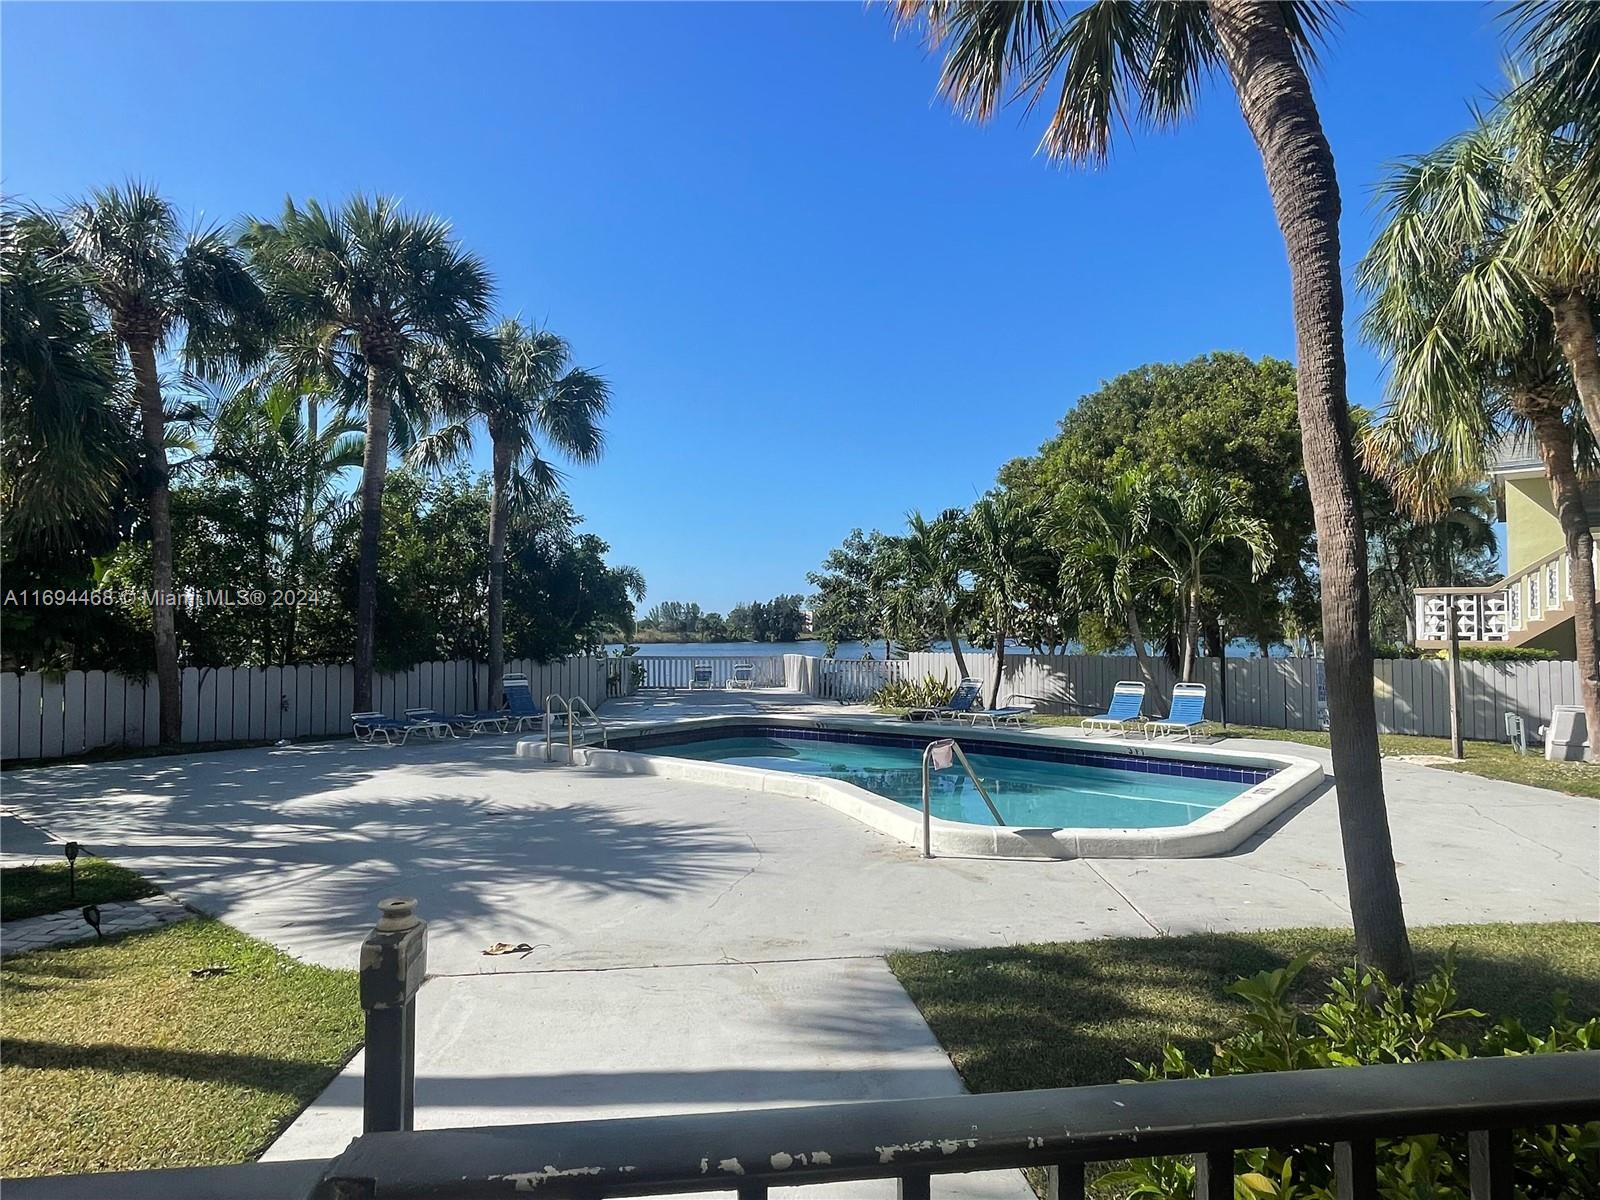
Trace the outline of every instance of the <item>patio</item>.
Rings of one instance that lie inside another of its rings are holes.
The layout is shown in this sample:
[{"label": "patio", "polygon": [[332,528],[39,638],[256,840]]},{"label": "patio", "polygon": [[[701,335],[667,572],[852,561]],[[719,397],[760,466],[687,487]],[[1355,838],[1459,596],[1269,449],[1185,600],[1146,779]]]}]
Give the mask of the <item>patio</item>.
[{"label": "patio", "polygon": [[[513,737],[381,747],[323,744],[31,770],[6,776],[6,804],[19,815],[145,873],[194,906],[312,961],[349,966],[383,896],[413,894],[430,926],[430,980],[419,997],[418,1127],[877,1097],[953,1094],[961,1083],[880,956],[892,949],[991,946],[1025,941],[1348,924],[1335,798],[1327,788],[1233,854],[1215,859],[1037,862],[918,858],[916,852],[814,802],[655,778],[594,775],[515,757]],[[1394,762],[1385,774],[1408,917],[1414,923],[1600,918],[1600,807],[1587,800]],[[359,1058],[271,1151],[278,1157],[337,1151],[359,1127]],[[760,692],[642,696],[603,711],[608,723],[815,703],[806,698]],[[962,1194],[1014,1193],[1020,1182],[1008,1175]],[[527,955],[483,956],[492,942],[529,943]],[[1295,748],[1327,764],[1325,750]]]}]

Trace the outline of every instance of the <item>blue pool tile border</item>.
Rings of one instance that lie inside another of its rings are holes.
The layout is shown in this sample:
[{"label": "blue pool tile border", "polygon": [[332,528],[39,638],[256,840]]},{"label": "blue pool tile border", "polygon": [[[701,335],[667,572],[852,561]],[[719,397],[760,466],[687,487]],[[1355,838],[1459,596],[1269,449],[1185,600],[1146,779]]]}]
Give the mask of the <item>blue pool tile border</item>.
[{"label": "blue pool tile border", "polygon": [[[1187,761],[1113,751],[1099,751],[988,740],[963,734],[960,744],[970,753],[1116,770],[1255,785],[1266,781],[1274,772],[1268,769]],[[646,751],[691,743],[751,736],[827,742],[851,742],[882,746],[920,748],[930,739],[950,735],[946,732],[921,734],[798,727],[754,722],[737,724],[615,736],[611,741],[612,748],[627,751]]]}]

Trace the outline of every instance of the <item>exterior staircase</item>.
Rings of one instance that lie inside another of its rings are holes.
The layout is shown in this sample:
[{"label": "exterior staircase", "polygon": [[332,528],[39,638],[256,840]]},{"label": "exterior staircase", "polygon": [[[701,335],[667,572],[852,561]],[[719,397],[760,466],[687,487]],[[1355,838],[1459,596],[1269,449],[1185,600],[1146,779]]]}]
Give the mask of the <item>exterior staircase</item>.
[{"label": "exterior staircase", "polygon": [[1442,649],[1448,647],[1452,613],[1460,646],[1522,646],[1556,630],[1573,616],[1571,584],[1572,558],[1562,549],[1525,566],[1496,583],[1485,587],[1421,588],[1415,590],[1415,644],[1421,649]]}]

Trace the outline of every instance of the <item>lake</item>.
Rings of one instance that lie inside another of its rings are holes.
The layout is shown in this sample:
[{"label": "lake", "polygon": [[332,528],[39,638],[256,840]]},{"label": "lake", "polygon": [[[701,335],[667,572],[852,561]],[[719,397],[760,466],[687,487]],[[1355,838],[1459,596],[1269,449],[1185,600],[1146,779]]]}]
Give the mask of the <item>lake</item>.
[{"label": "lake", "polygon": [[[640,644],[638,654],[642,656],[692,656],[696,657],[733,656],[747,657],[797,654],[820,658],[826,656],[824,642],[811,640],[799,642],[652,643]],[[883,642],[843,642],[838,647],[835,657],[839,659],[863,659],[869,657],[883,659]],[[963,644],[964,653],[982,655],[990,652]],[[939,642],[931,645],[933,651],[948,651],[949,643]],[[1014,644],[1008,653],[1028,653],[1024,647]],[[622,648],[616,644],[606,646],[607,653],[616,653]]]}]

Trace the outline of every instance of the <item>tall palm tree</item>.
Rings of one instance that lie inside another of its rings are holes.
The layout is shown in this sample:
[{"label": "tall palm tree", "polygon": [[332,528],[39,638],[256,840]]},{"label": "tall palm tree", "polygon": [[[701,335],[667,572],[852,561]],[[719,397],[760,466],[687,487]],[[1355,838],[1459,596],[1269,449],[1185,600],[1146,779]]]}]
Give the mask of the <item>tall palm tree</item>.
[{"label": "tall palm tree", "polygon": [[957,615],[967,598],[964,580],[963,512],[950,507],[930,521],[915,509],[907,515],[907,532],[902,539],[902,548],[909,577],[910,589],[920,596],[932,619],[951,645],[960,677],[970,677],[962,647]]},{"label": "tall palm tree", "polygon": [[22,210],[0,211],[0,336],[0,379],[6,401],[0,408],[0,507],[4,507],[8,542],[55,548],[80,545],[87,532],[105,528],[140,455],[128,432],[133,423],[112,337],[93,319],[86,276],[60,257],[60,237],[50,221]]},{"label": "tall palm tree", "polygon": [[1212,570],[1217,554],[1232,542],[1243,546],[1250,553],[1252,578],[1257,580],[1268,569],[1275,546],[1264,521],[1246,513],[1240,501],[1219,479],[1195,478],[1157,489],[1152,506],[1150,548],[1152,555],[1164,565],[1166,578],[1178,603],[1182,640],[1180,679],[1192,680],[1202,623],[1203,596],[1208,586],[1234,584],[1234,580],[1217,580]]},{"label": "tall palm tree", "polygon": [[356,708],[370,708],[375,647],[379,542],[395,400],[416,395],[412,374],[423,351],[433,349],[468,357],[477,350],[476,328],[489,311],[492,288],[489,272],[479,259],[459,246],[445,221],[405,211],[393,199],[356,196],[334,211],[312,200],[302,208],[289,200],[277,221],[248,220],[241,238],[290,337],[318,349],[321,368],[337,391],[358,395],[365,412],[365,443],[362,469],[354,696]]},{"label": "tall palm tree", "polygon": [[1530,72],[1519,89],[1519,100],[1527,102],[1552,129],[1570,124],[1581,145],[1580,165],[1587,178],[1582,199],[1591,206],[1600,206],[1600,7],[1589,0],[1515,0],[1505,11]]},{"label": "tall palm tree", "polygon": [[1036,508],[1011,491],[990,492],[974,503],[965,520],[965,540],[975,599],[982,610],[993,641],[994,669],[989,692],[988,707],[996,707],[1005,665],[1007,642],[1016,625],[1021,598],[1036,573],[1035,567],[1041,551],[1037,539],[1041,518]]},{"label": "tall palm tree", "polygon": [[208,370],[226,362],[253,358],[261,351],[266,331],[266,312],[260,290],[230,239],[217,227],[186,231],[176,208],[146,184],[132,182],[96,191],[58,216],[62,253],[81,272],[129,361],[140,415],[152,549],[154,646],[159,693],[159,727],[161,743],[175,743],[181,736],[182,706],[175,622],[173,545],[166,419],[158,356],[174,352],[190,370]]},{"label": "tall palm tree", "polygon": [[489,334],[483,350],[465,362],[445,362],[434,385],[440,392],[440,407],[451,420],[416,443],[412,457],[428,467],[465,460],[474,423],[481,422],[491,441],[492,501],[489,534],[488,644],[490,708],[500,706],[504,668],[504,575],[509,522],[515,498],[547,493],[559,486],[560,472],[544,454],[541,444],[577,463],[596,462],[605,447],[601,421],[610,406],[609,384],[596,373],[572,365],[570,345],[558,335],[507,318]]},{"label": "tall palm tree", "polygon": [[897,0],[902,21],[924,20],[933,41],[946,46],[941,87],[963,113],[983,121],[1018,94],[1050,108],[1042,148],[1050,157],[1074,161],[1104,161],[1116,122],[1132,116],[1152,126],[1172,125],[1188,115],[1207,76],[1225,69],[1263,162],[1269,191],[1288,255],[1297,341],[1297,391],[1304,460],[1317,529],[1331,745],[1358,958],[1396,979],[1410,979],[1412,966],[1386,811],[1374,705],[1367,566],[1352,426],[1346,394],[1338,182],[1306,71],[1318,41],[1331,22],[1333,6],[1316,0],[1258,3],[1253,1],[1103,0],[1072,6],[982,0]]},{"label": "tall palm tree", "polygon": [[1107,619],[1125,627],[1146,684],[1154,684],[1155,674],[1139,612],[1149,593],[1151,552],[1148,538],[1155,483],[1148,472],[1136,469],[1122,473],[1104,485],[1089,484],[1069,490],[1057,506],[1056,538],[1062,555],[1062,582],[1068,592],[1092,599]]},{"label": "tall palm tree", "polygon": [[[1588,511],[1579,472],[1580,451],[1592,443],[1594,430],[1583,416],[1570,364],[1558,349],[1553,311],[1528,288],[1481,283],[1482,277],[1506,274],[1500,230],[1485,224],[1478,240],[1467,238],[1461,222],[1462,194],[1478,187],[1485,154],[1494,157],[1496,135],[1480,127],[1433,153],[1401,163],[1379,189],[1387,220],[1358,269],[1358,277],[1373,298],[1363,321],[1368,337],[1391,359],[1388,406],[1368,441],[1368,459],[1398,486],[1421,516],[1438,507],[1437,496],[1457,482],[1485,475],[1495,446],[1508,435],[1530,436],[1539,450],[1573,568],[1570,573],[1581,690],[1589,727],[1600,729],[1600,638],[1595,615],[1596,589],[1592,572],[1579,566],[1593,561],[1592,525],[1599,515]],[[1491,296],[1496,319],[1486,319],[1479,306]]]}]

